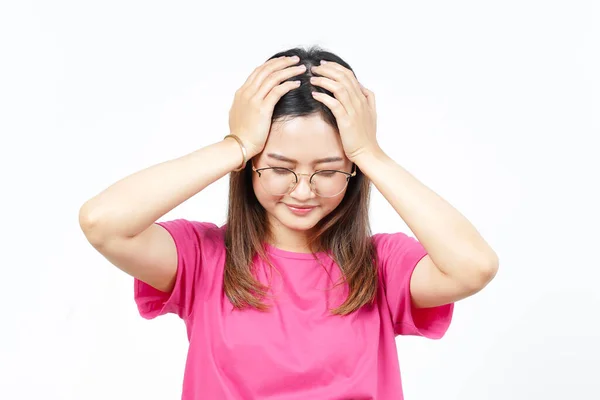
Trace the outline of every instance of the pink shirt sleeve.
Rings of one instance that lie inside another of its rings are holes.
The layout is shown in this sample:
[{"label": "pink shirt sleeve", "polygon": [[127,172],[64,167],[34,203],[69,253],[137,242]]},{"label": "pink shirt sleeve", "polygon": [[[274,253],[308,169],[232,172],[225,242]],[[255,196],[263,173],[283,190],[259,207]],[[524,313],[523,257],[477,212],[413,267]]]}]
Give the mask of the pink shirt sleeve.
[{"label": "pink shirt sleeve", "polygon": [[373,236],[374,242],[378,256],[378,265],[385,294],[393,322],[396,335],[410,335],[421,336],[433,339],[439,339],[444,336],[451,322],[454,307],[454,303],[431,308],[417,308],[412,305],[410,290],[410,280],[417,263],[428,253],[418,240],[400,232],[392,234],[378,234]]},{"label": "pink shirt sleeve", "polygon": [[174,240],[177,250],[177,273],[174,287],[170,294],[160,291],[138,279],[134,279],[134,298],[141,316],[149,320],[167,313],[173,313],[184,319],[190,316],[193,311],[194,299],[197,287],[201,284],[200,280],[206,275],[203,271],[202,254],[204,247],[210,245],[210,240],[206,238],[206,231],[217,226],[213,224],[178,219],[176,220],[156,223],[168,231]]}]

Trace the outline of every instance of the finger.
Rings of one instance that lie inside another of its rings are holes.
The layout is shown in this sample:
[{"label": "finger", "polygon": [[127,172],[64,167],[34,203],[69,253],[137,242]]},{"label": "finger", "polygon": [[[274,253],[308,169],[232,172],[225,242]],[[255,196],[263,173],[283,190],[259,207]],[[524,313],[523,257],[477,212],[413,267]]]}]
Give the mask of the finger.
[{"label": "finger", "polygon": [[287,81],[273,88],[266,97],[263,103],[264,110],[268,110],[272,113],[275,106],[281,97],[290,91],[300,86],[300,81]]},{"label": "finger", "polygon": [[285,61],[288,57],[283,56],[277,58],[271,59],[260,65],[255,68],[251,74],[250,74],[245,82],[242,87],[243,88],[249,87],[251,84],[255,79],[262,69],[263,69],[268,66],[271,65]]},{"label": "finger", "polygon": [[258,91],[265,79],[274,72],[280,70],[284,69],[298,63],[299,59],[295,56],[293,57],[285,57],[277,59],[267,61],[263,66],[259,68],[254,77],[250,82],[248,86],[248,90],[250,90],[252,95],[255,95]]},{"label": "finger", "polygon": [[344,119],[347,115],[346,111],[343,105],[336,99],[324,93],[316,92],[312,92],[313,97],[318,101],[326,105],[332,112],[336,118],[338,123]]},{"label": "finger", "polygon": [[358,94],[362,94],[360,89],[358,80],[354,74],[354,72],[339,64],[331,61],[327,61],[322,64],[315,67],[318,74],[332,78],[339,81],[343,81],[349,84],[348,87],[353,89]]},{"label": "finger", "polygon": [[375,96],[373,92],[369,90],[361,84],[359,83],[362,92],[365,96],[371,109],[376,110],[376,101]]},{"label": "finger", "polygon": [[[361,91],[358,82],[352,72],[338,64],[332,62],[328,62],[324,65],[313,68],[314,72],[320,75],[338,82],[344,86],[349,94],[354,109],[360,109],[362,102],[366,100],[365,97]],[[349,73],[352,76],[348,76]]]},{"label": "finger", "polygon": [[324,77],[312,77],[310,80],[311,84],[321,87],[328,90],[333,93],[336,99],[342,104],[345,109],[347,114],[354,115],[356,110],[355,106],[357,102],[352,97],[354,96],[349,93],[345,85],[343,84]]},{"label": "finger", "polygon": [[286,68],[282,70],[273,72],[263,83],[254,97],[263,100],[268,94],[275,86],[288,79],[298,75],[306,71],[306,67],[303,63],[302,65],[291,67]]}]

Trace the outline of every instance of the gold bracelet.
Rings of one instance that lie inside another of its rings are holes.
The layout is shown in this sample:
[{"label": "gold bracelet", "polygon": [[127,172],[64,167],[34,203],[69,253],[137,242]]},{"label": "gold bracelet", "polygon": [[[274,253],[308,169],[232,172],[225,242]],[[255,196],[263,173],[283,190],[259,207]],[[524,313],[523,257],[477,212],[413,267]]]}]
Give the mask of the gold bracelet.
[{"label": "gold bracelet", "polygon": [[237,135],[233,134],[229,134],[224,137],[224,139],[230,137],[234,139],[238,142],[238,143],[241,149],[243,157],[243,161],[241,165],[238,169],[233,170],[237,172],[242,170],[245,168],[247,161],[247,152],[245,147],[243,143],[239,137]]}]

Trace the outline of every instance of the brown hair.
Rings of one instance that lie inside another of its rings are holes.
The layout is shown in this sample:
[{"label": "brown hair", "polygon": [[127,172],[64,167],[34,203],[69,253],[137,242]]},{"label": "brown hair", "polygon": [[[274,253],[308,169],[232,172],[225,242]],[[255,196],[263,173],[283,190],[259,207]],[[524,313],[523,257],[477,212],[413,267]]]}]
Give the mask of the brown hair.
[{"label": "brown hair", "polygon": [[[371,238],[369,219],[370,182],[357,166],[355,177],[351,179],[341,202],[332,212],[321,220],[313,230],[309,242],[312,252],[326,251],[330,253],[342,272],[342,280],[335,285],[348,284],[348,296],[344,303],[332,311],[333,314],[346,315],[374,301],[377,289],[376,253]],[[253,257],[257,255],[270,264],[264,246],[269,234],[269,229],[266,211],[258,201],[253,191],[251,160],[243,171],[231,173],[230,178],[227,224],[225,233],[226,257],[224,276],[224,291],[235,308],[252,307],[265,312],[269,307],[262,301],[268,296],[268,287],[259,282],[254,275]],[[309,80],[312,75],[310,67],[319,64],[322,59],[335,62],[352,70],[348,64],[335,54],[313,47],[308,50],[296,48],[275,54],[270,58],[298,55],[307,68],[305,74],[293,77],[302,81],[301,86],[285,94],[274,108],[272,121],[288,118],[318,114],[337,130],[336,119],[327,107],[313,98],[310,91],[318,91],[334,95],[325,89],[310,84]]]}]

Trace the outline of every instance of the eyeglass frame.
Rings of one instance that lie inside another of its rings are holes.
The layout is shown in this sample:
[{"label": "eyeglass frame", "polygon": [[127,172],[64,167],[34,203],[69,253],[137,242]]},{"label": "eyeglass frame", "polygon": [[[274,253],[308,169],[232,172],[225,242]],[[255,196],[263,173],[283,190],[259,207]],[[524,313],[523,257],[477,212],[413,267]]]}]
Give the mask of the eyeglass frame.
[{"label": "eyeglass frame", "polygon": [[[353,163],[353,169],[351,173],[346,172],[344,171],[329,169],[318,170],[310,174],[302,173],[298,173],[291,169],[286,167],[268,167],[256,168],[252,162],[252,171],[256,172],[260,180],[261,175],[260,171],[271,169],[283,169],[291,172],[295,175],[296,182],[293,187],[286,192],[279,195],[286,195],[293,192],[297,186],[300,181],[299,176],[309,176],[309,185],[311,192],[320,197],[328,198],[332,198],[337,196],[341,194],[347,187],[349,183],[351,178],[356,176],[356,164]],[[326,197],[318,194],[313,188],[312,180],[315,175],[322,172],[337,172],[342,173],[346,175],[346,186],[340,192],[335,195]]]}]

